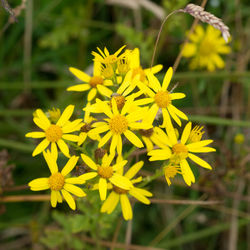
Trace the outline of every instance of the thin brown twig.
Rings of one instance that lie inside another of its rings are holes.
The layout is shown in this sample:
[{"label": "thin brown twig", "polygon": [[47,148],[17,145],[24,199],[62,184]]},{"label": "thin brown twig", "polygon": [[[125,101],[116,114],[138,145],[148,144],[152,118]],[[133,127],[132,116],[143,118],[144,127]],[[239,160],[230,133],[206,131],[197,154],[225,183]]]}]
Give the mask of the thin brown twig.
[{"label": "thin brown twig", "polygon": [[111,250],[114,250],[117,240],[121,227],[123,221],[122,217],[119,217],[119,218],[115,231],[112,241]]},{"label": "thin brown twig", "polygon": [[0,202],[31,202],[42,201],[46,201],[50,200],[50,195],[13,195],[11,196],[6,196],[0,197]]}]

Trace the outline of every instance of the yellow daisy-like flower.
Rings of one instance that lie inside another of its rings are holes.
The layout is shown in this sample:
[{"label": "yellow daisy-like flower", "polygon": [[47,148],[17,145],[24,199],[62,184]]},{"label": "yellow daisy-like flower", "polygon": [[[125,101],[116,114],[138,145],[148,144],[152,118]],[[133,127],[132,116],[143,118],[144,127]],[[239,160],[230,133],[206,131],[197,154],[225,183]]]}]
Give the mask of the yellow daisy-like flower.
[{"label": "yellow daisy-like flower", "polygon": [[[165,134],[164,138],[161,139],[165,142],[166,146],[165,148],[158,149],[150,151],[147,155],[152,156],[148,159],[151,161],[162,160],[170,159],[170,163],[175,165],[179,164],[180,166],[183,177],[187,185],[191,186],[190,185],[195,182],[195,178],[191,169],[186,159],[189,158],[200,166],[209,169],[213,168],[205,161],[199,157],[192,153],[204,153],[217,151],[211,147],[205,147],[214,141],[212,140],[203,140],[195,142],[189,142],[188,140],[190,136],[191,132],[192,123],[190,121],[185,127],[182,134],[181,139],[178,141],[173,127],[166,129],[167,135]],[[168,148],[170,146],[171,150]]]},{"label": "yellow daisy-like flower", "polygon": [[32,156],[36,156],[42,152],[51,144],[51,150],[52,154],[56,156],[58,154],[57,145],[61,151],[66,157],[70,157],[69,153],[69,149],[67,145],[64,140],[68,140],[70,141],[77,142],[79,138],[77,135],[68,134],[79,130],[79,124],[83,119],[77,119],[72,122],[68,122],[74,110],[74,105],[69,105],[64,111],[60,117],[56,124],[52,124],[44,113],[41,109],[37,109],[36,112],[37,117],[34,117],[33,120],[36,125],[44,131],[42,132],[31,132],[26,134],[25,137],[38,138],[45,138],[38,145],[33,152]]},{"label": "yellow daisy-like flower", "polygon": [[170,165],[172,164],[165,166],[164,168],[164,172],[165,178],[169,186],[172,184],[170,178],[174,178],[176,175],[177,174],[182,174],[181,170],[179,165]]},{"label": "yellow daisy-like flower", "polygon": [[52,108],[51,111],[49,108],[48,113],[48,118],[54,123],[56,123],[59,119],[61,115],[61,113],[60,109],[56,108]]},{"label": "yellow daisy-like flower", "polygon": [[84,122],[81,127],[80,129],[81,133],[79,135],[78,146],[82,145],[85,141],[88,136],[91,140],[96,140],[100,141],[101,138],[100,137],[98,134],[94,134],[94,135],[90,133],[90,132],[92,128],[92,124],[95,119],[94,118],[90,116],[89,108],[90,106],[89,102],[86,107],[84,118]]},{"label": "yellow daisy-like flower", "polygon": [[87,99],[89,100],[87,101],[92,101],[96,96],[97,92],[104,96],[109,97],[111,96],[112,92],[113,91],[106,87],[110,86],[114,85],[113,84],[111,80],[105,80],[103,76],[101,74],[101,64],[98,62],[94,62],[93,76],[92,77],[80,70],[72,67],[69,68],[70,72],[75,75],[78,79],[86,83],[72,86],[67,88],[67,91],[79,91],[77,92],[89,91]]},{"label": "yellow daisy-like flower", "polygon": [[223,60],[219,54],[229,54],[231,51],[231,47],[227,46],[225,41],[222,36],[220,31],[209,25],[205,32],[201,25],[197,25],[194,32],[189,36],[190,42],[184,45],[183,52],[182,51],[183,56],[188,58],[192,58],[189,65],[191,69],[203,68],[207,68],[209,71],[213,71],[217,68],[224,68],[225,64]]},{"label": "yellow daisy-like flower", "polygon": [[[125,220],[131,220],[133,216],[131,205],[128,196],[129,194],[141,202],[145,204],[150,204],[150,200],[146,197],[151,197],[152,195],[153,194],[146,190],[141,188],[137,188],[133,186],[129,189],[124,189],[117,186],[116,185],[112,185],[112,191],[101,207],[101,212],[105,213],[110,214],[113,212],[117,205],[120,200],[120,202],[123,216]],[[142,167],[144,163],[141,161],[132,166],[126,173],[124,177],[131,181],[134,184],[142,181],[142,177],[139,177],[135,179],[133,179],[134,177]]]},{"label": "yellow daisy-like flower", "polygon": [[125,160],[121,161],[113,165],[111,165],[115,155],[113,154],[107,155],[106,153],[102,159],[102,163],[101,165],[97,164],[90,158],[86,155],[85,154],[81,154],[81,156],[82,160],[95,172],[90,172],[82,175],[78,178],[83,178],[83,180],[90,179],[96,177],[97,175],[99,179],[98,184],[100,197],[101,201],[106,199],[107,191],[107,187],[108,183],[111,183],[116,186],[120,188],[126,189],[128,190],[132,185],[130,181],[128,179],[121,175],[117,173],[118,170],[124,167],[124,165],[128,162]]},{"label": "yellow daisy-like flower", "polygon": [[151,68],[144,69],[141,67],[140,60],[140,52],[138,48],[136,48],[129,53],[128,52],[128,56],[129,66],[131,70],[132,68],[132,78],[139,74],[140,78],[140,81],[144,83],[147,83],[147,79],[146,75],[150,72],[151,72],[154,74],[158,73],[163,67],[161,64],[154,66]]},{"label": "yellow daisy-like flower", "polygon": [[103,53],[97,46],[97,50],[98,50],[100,54],[97,54],[99,53],[93,51],[92,54],[94,57],[94,61],[97,62],[107,65],[112,65],[112,66],[118,62],[118,60],[122,58],[123,56],[123,54],[120,54],[122,50],[127,46],[125,45],[124,45],[117,51],[113,54],[110,54],[107,48],[105,47]]},{"label": "yellow daisy-like flower", "polygon": [[75,210],[76,206],[75,202],[71,194],[76,195],[74,196],[82,197],[86,196],[85,192],[80,188],[72,184],[83,184],[87,179],[77,177],[65,178],[70,173],[77,163],[79,157],[73,156],[70,158],[60,173],[58,170],[58,166],[54,155],[48,151],[46,153],[44,150],[44,157],[51,172],[51,176],[47,178],[39,178],[35,179],[28,183],[32,191],[39,191],[49,189],[51,190],[51,203],[52,207],[56,207],[57,203],[62,203],[62,195],[66,201],[71,209]]},{"label": "yellow daisy-like flower", "polygon": [[180,127],[181,125],[181,121],[179,117],[185,120],[188,120],[187,116],[181,111],[175,107],[172,103],[172,101],[177,99],[181,99],[185,97],[185,93],[170,93],[167,89],[171,80],[173,73],[172,67],[170,67],[166,73],[163,82],[162,86],[156,77],[150,71],[147,76],[149,81],[149,87],[139,82],[137,83],[139,88],[143,90],[145,94],[149,95],[149,98],[142,99],[144,102],[144,104],[148,103],[153,103],[148,112],[147,120],[152,124],[159,110],[161,110],[163,117],[163,122],[162,126],[165,127],[171,126],[171,122],[170,115]]},{"label": "yellow daisy-like flower", "polygon": [[98,114],[101,110],[108,117],[102,122],[97,122],[92,125],[97,128],[94,128],[90,133],[97,134],[107,132],[104,137],[100,141],[98,147],[101,147],[106,144],[111,137],[110,153],[115,153],[116,148],[119,155],[123,154],[122,153],[122,139],[121,135],[123,134],[132,144],[139,148],[143,147],[143,143],[141,141],[130,129],[148,129],[152,127],[151,123],[137,122],[144,118],[145,114],[141,108],[137,109],[133,112],[130,111],[130,108],[133,103],[133,100],[128,100],[120,111],[118,110],[116,101],[112,97],[111,102],[111,108],[107,103],[100,101],[97,102],[98,106],[96,108]]}]

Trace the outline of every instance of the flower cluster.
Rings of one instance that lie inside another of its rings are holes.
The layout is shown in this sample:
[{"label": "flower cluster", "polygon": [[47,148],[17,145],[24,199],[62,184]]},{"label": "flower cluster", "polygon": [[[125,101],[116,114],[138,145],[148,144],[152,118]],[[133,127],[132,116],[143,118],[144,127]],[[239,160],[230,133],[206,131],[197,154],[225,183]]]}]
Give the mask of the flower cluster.
[{"label": "flower cluster", "polygon": [[[92,52],[94,58],[93,75],[89,75],[76,68],[69,68],[70,72],[81,82],[69,87],[67,91],[87,92],[87,105],[83,107],[84,115],[81,119],[70,120],[74,110],[74,106],[70,105],[62,112],[57,109],[53,109],[46,113],[39,109],[34,113],[34,123],[43,131],[27,133],[26,137],[43,138],[33,152],[34,157],[42,152],[51,173],[50,177],[36,179],[28,183],[32,191],[51,189],[51,203],[54,208],[64,198],[71,208],[75,209],[75,202],[73,196],[83,197],[87,194],[80,188],[74,185],[88,183],[85,188],[92,192],[98,191],[102,203],[101,212],[111,214],[120,202],[123,216],[126,220],[132,219],[132,211],[129,196],[145,204],[150,204],[149,198],[153,195],[144,187],[148,182],[148,178],[142,178],[138,173],[144,165],[143,161],[135,162],[138,157],[133,157],[138,153],[145,152],[149,157],[149,161],[159,161],[159,166],[169,185],[174,177],[178,174],[182,176],[188,186],[196,181],[188,162],[189,159],[204,168],[212,169],[208,163],[196,155],[196,153],[208,153],[216,150],[208,146],[213,140],[201,140],[204,133],[203,127],[196,126],[192,129],[191,122],[187,122],[181,134],[180,131],[184,120],[188,121],[188,117],[176,106],[176,100],[185,98],[185,94],[172,91],[169,86],[171,82],[173,71],[171,66],[167,71],[161,84],[155,75],[162,69],[162,65],[157,65],[151,68],[145,69],[141,66],[140,61],[139,49],[129,50],[124,46],[112,55],[105,47],[103,51],[97,48],[98,52]],[[84,166],[84,173],[76,177],[68,176],[78,162]],[[57,164],[57,159],[59,151],[69,159],[64,167],[60,172]]]}]

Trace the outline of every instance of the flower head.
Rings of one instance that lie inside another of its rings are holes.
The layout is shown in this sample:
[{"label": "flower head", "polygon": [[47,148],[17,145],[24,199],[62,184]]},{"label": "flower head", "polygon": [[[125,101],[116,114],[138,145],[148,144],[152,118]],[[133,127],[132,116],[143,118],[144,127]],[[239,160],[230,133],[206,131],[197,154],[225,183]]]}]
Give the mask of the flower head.
[{"label": "flower head", "polygon": [[227,46],[225,41],[221,35],[220,31],[209,25],[205,31],[201,25],[197,25],[195,29],[194,33],[189,36],[190,42],[184,45],[183,52],[183,56],[188,58],[192,58],[190,62],[190,69],[205,68],[210,71],[214,71],[217,68],[224,68],[225,64],[223,60],[219,54],[227,54],[231,52],[231,47]]},{"label": "flower head", "polygon": [[38,145],[33,152],[32,156],[36,156],[42,152],[51,144],[51,151],[53,155],[58,155],[57,145],[59,148],[66,157],[70,157],[69,153],[69,149],[67,145],[64,140],[70,140],[68,141],[78,142],[78,136],[70,134],[71,133],[79,130],[79,125],[83,119],[77,119],[71,122],[69,120],[74,110],[74,105],[69,105],[64,111],[56,123],[56,124],[51,123],[47,117],[41,109],[37,109],[35,113],[37,117],[34,117],[33,120],[36,125],[44,131],[42,132],[31,132],[26,134],[25,137],[38,138],[45,138]]},{"label": "flower head", "polygon": [[80,154],[82,159],[93,171],[82,175],[80,178],[86,179],[86,178],[90,179],[95,177],[97,176],[99,180],[98,179],[99,192],[101,201],[106,199],[107,191],[107,187],[108,183],[111,183],[116,186],[120,188],[128,190],[132,185],[130,181],[118,173],[118,170],[124,167],[124,165],[128,162],[125,160],[121,161],[113,165],[112,164],[115,155],[113,154],[108,155],[106,154],[102,159],[102,164],[100,165],[95,163],[91,158],[84,154]]},{"label": "flower head", "polygon": [[[152,195],[153,194],[146,190],[141,188],[137,188],[133,185],[128,189],[123,189],[115,185],[111,185],[112,192],[110,193],[108,197],[103,204],[101,208],[101,212],[110,214],[113,212],[117,205],[120,200],[120,202],[123,216],[125,220],[131,220],[133,216],[131,205],[128,196],[129,194],[141,202],[145,204],[150,204],[150,200],[146,197],[151,197]],[[126,178],[132,182],[133,184],[141,182],[142,178],[143,177],[134,178],[135,176],[142,167],[143,165],[143,161],[140,161],[135,164],[124,174],[124,178]],[[123,171],[123,169],[122,168],[120,171],[121,175]]]},{"label": "flower head", "polygon": [[187,116],[182,112],[175,107],[172,103],[172,101],[177,99],[181,99],[185,97],[185,93],[172,93],[167,90],[169,84],[171,80],[173,72],[173,69],[170,67],[166,73],[162,85],[160,83],[156,77],[154,76],[152,72],[148,72],[147,78],[149,82],[147,86],[139,82],[137,83],[139,88],[145,92],[149,97],[141,100],[146,104],[153,103],[148,112],[147,120],[151,123],[153,122],[159,110],[162,112],[163,118],[163,122],[162,126],[165,127],[171,126],[171,121],[170,117],[172,117],[179,126],[181,126],[181,121],[179,117],[183,119],[188,120]]},{"label": "flower head", "polygon": [[72,184],[83,184],[87,179],[77,177],[73,177],[67,178],[66,177],[72,170],[75,166],[77,162],[79,157],[73,156],[70,158],[60,173],[58,170],[58,166],[56,162],[57,160],[53,154],[48,151],[46,153],[44,150],[44,157],[46,161],[51,173],[50,177],[46,178],[39,178],[35,179],[28,183],[32,191],[39,191],[49,189],[51,190],[51,203],[52,207],[56,207],[57,203],[62,203],[62,195],[72,210],[75,210],[76,206],[75,202],[71,194],[76,196],[81,197],[87,196],[82,189]]},{"label": "flower head", "polygon": [[204,153],[213,152],[216,150],[211,147],[206,147],[214,141],[212,140],[202,140],[194,142],[189,142],[188,140],[190,137],[192,124],[190,121],[185,127],[181,136],[181,140],[177,140],[176,134],[173,128],[174,127],[166,129],[167,135],[166,133],[164,137],[162,134],[162,139],[165,143],[166,147],[150,151],[148,154],[150,157],[149,161],[164,160],[169,159],[172,165],[180,165],[181,172],[185,181],[189,186],[195,182],[195,178],[187,160],[188,158],[190,159],[202,167],[209,169],[213,168],[205,161],[193,153]]},{"label": "flower head", "polygon": [[92,77],[80,70],[72,67],[69,68],[70,72],[75,75],[78,79],[86,83],[72,86],[67,88],[67,91],[76,91],[78,92],[89,91],[87,99],[89,100],[87,101],[92,101],[96,96],[97,92],[104,96],[109,97],[111,96],[112,92],[108,87],[114,84],[112,82],[111,80],[107,80],[101,75],[102,71],[101,64],[98,62],[94,62],[94,68],[93,75]]},{"label": "flower head", "polygon": [[[97,100],[96,112],[100,114],[100,110],[108,117],[102,122],[97,122],[93,124],[94,128],[90,133],[97,134],[107,132],[104,137],[100,140],[98,147],[101,147],[107,143],[111,138],[110,152],[114,153],[117,148],[118,155],[122,155],[122,139],[121,135],[123,135],[134,145],[139,148],[143,147],[143,143],[141,141],[131,130],[134,129],[148,129],[152,127],[151,123],[137,122],[144,118],[145,114],[142,109],[136,109],[133,113],[130,109],[131,104],[132,106],[133,100],[128,100],[119,112],[116,101],[112,97],[111,102],[111,108],[107,103]],[[92,109],[92,113],[96,111]]]}]

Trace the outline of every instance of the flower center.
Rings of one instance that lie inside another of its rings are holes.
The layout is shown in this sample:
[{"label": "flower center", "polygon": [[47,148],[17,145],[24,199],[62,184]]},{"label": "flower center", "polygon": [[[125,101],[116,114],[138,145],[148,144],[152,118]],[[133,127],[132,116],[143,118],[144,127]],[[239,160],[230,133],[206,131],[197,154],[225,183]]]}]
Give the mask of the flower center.
[{"label": "flower center", "polygon": [[81,128],[81,132],[85,132],[85,133],[89,132],[92,128],[90,123],[85,123]]},{"label": "flower center", "polygon": [[62,189],[64,185],[65,181],[64,176],[60,173],[59,172],[52,174],[49,178],[48,183],[49,181],[49,185],[52,191],[53,190],[58,191]]},{"label": "flower center", "polygon": [[[114,98],[116,102],[118,110],[121,110],[125,104],[125,97],[121,95],[117,94],[118,95],[114,94],[113,94],[112,98]],[[112,100],[111,98],[110,104],[112,105]]]},{"label": "flower center", "polygon": [[124,132],[128,129],[128,122],[126,118],[126,117],[123,116],[119,114],[117,115],[116,115],[112,118],[111,118],[109,122],[110,130],[114,133],[118,134],[122,134]]},{"label": "flower center", "polygon": [[154,98],[157,105],[161,108],[166,108],[170,103],[171,105],[171,98],[168,91],[160,91],[157,93],[156,94]]},{"label": "flower center", "polygon": [[133,69],[132,75],[132,79],[137,75],[139,74],[140,76],[140,81],[144,82],[146,80],[146,76],[144,70],[143,71],[142,67],[138,67],[138,68]]},{"label": "flower center", "polygon": [[200,44],[200,49],[199,47],[200,52],[200,56],[203,57],[209,56],[210,55],[214,53],[215,51],[216,53],[216,47],[213,41],[207,38],[208,39],[203,39],[201,43]]},{"label": "flower center", "polygon": [[97,88],[95,87],[99,84],[103,84],[103,78],[100,76],[93,76],[93,78],[92,76],[89,82],[89,84],[90,84],[92,88]]},{"label": "flower center", "polygon": [[139,132],[142,136],[149,137],[151,137],[154,131],[153,132],[153,128],[145,130],[144,129],[140,129]]},{"label": "flower center", "polygon": [[63,133],[62,128],[57,125],[53,124],[46,130],[45,134],[48,141],[52,142],[56,142],[60,139],[62,138]]},{"label": "flower center", "polygon": [[100,176],[103,178],[108,179],[111,177],[112,177],[113,173],[113,169],[112,166],[100,166],[99,164],[98,169],[97,171],[99,175]]},{"label": "flower center", "polygon": [[195,126],[190,133],[188,140],[188,143],[192,143],[199,142],[201,140],[202,136],[204,133],[204,131],[202,131],[203,127],[204,126]]},{"label": "flower center", "polygon": [[117,193],[118,194],[127,194],[128,192],[128,190],[123,189],[114,185],[113,187],[113,191]]},{"label": "flower center", "polygon": [[175,161],[173,162],[177,162],[179,161],[187,158],[188,156],[188,148],[184,145],[180,143],[175,144],[172,148],[172,151],[174,155],[173,156],[171,160]]}]

